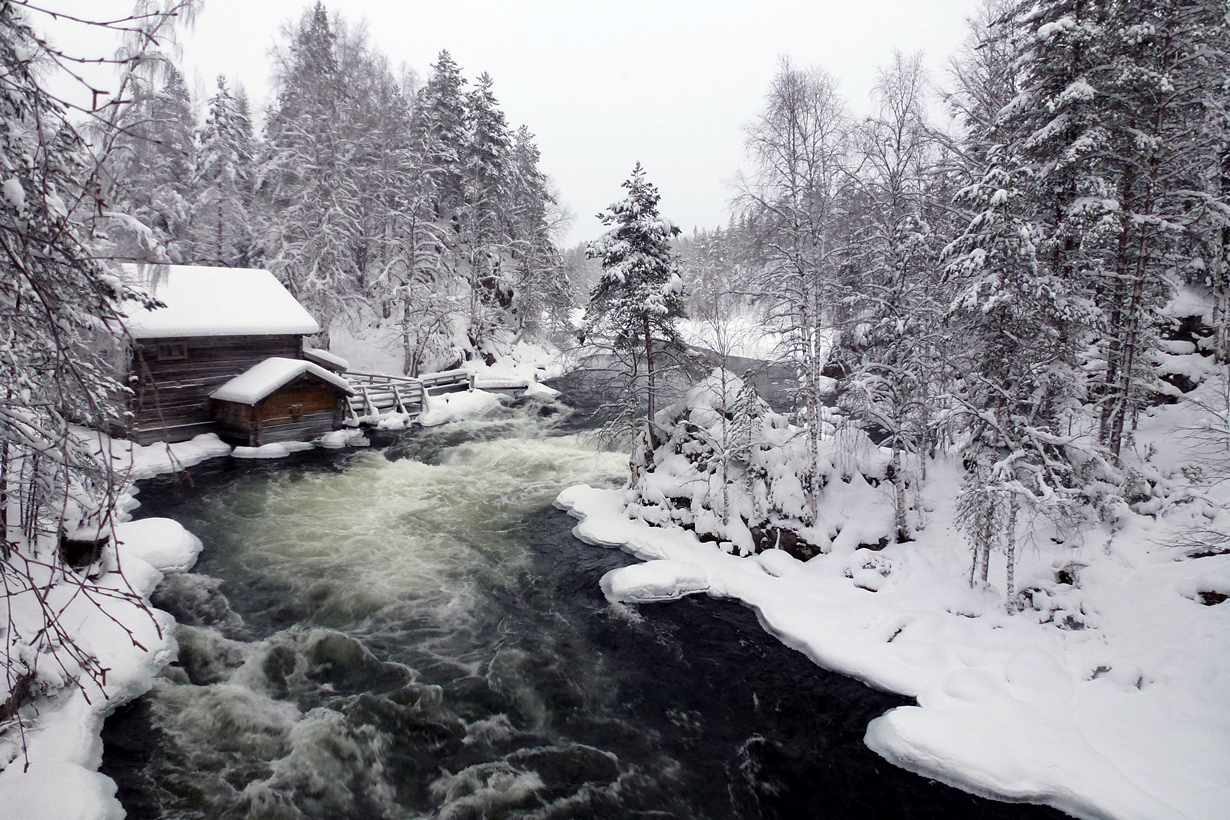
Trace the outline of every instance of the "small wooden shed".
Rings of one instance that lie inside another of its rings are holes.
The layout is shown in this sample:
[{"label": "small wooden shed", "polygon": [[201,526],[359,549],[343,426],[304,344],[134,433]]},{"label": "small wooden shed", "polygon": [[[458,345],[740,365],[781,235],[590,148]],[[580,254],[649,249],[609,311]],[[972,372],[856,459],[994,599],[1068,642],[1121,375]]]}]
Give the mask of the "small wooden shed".
[{"label": "small wooden shed", "polygon": [[125,408],[131,415],[127,430],[119,431],[140,444],[181,441],[216,430],[209,395],[232,379],[271,357],[302,359],[304,350],[303,337],[320,331],[319,324],[268,270],[169,265],[130,265],[126,267],[126,283],[147,292],[162,305],[151,310],[134,302],[124,304],[127,335],[126,380],[133,392]]},{"label": "small wooden shed", "polygon": [[222,437],[249,446],[259,446],[271,443],[316,438],[342,426],[347,400],[354,392],[345,379],[318,365],[302,359],[271,357],[232,379],[210,395],[214,417]]}]

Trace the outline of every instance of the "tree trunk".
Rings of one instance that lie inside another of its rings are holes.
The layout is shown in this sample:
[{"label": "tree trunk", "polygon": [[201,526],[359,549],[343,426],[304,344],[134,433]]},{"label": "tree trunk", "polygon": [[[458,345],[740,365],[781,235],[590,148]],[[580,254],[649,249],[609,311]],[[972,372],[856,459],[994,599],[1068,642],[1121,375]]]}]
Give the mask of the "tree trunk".
[{"label": "tree trunk", "polygon": [[1009,500],[1009,509],[1006,533],[1006,606],[1009,613],[1013,612],[1015,608],[1015,563],[1016,539],[1015,530],[1018,513],[1018,501],[1014,492]]},{"label": "tree trunk", "polygon": [[647,443],[650,450],[656,449],[658,443],[654,427],[654,419],[656,412],[656,399],[655,366],[653,350],[653,342],[649,317],[646,314],[643,318],[643,329],[646,360],[647,408],[646,423]]},{"label": "tree trunk", "polygon": [[906,501],[904,471],[901,466],[901,450],[898,437],[894,435],[893,440],[891,460],[892,478],[895,494],[896,543],[904,543],[910,540],[906,516]]},{"label": "tree trunk", "polygon": [[403,306],[402,329],[403,363],[403,374],[409,376],[417,376],[417,364],[415,354],[415,347],[412,343],[410,329],[411,309],[408,299]]}]

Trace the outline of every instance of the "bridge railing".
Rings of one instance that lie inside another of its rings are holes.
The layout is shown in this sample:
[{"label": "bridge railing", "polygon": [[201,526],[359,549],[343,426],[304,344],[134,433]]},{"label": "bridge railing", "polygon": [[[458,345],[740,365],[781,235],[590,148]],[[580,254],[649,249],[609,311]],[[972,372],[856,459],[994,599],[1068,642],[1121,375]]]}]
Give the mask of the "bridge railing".
[{"label": "bridge railing", "polygon": [[378,422],[380,418],[396,413],[408,415],[415,420],[424,410],[426,395],[474,390],[474,375],[468,371],[456,369],[437,373],[425,374],[417,378],[347,371],[344,375],[355,390],[355,394],[349,400],[349,421],[354,424]]}]

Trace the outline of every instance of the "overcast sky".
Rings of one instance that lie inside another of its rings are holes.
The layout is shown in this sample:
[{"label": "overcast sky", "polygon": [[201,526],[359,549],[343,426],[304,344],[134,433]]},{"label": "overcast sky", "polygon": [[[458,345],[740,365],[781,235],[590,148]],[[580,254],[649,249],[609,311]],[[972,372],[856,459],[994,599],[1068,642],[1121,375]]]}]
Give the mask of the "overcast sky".
[{"label": "overcast sky", "polygon": [[[621,194],[619,186],[639,160],[662,193],[662,213],[686,230],[725,224],[732,182],[743,159],[742,126],[756,115],[781,56],[788,55],[800,67],[820,66],[835,76],[853,111],[865,114],[876,75],[895,50],[922,51],[933,74],[941,75],[947,60],[965,36],[965,20],[978,4],[975,0],[569,0],[333,0],[325,6],[354,24],[366,19],[371,40],[396,65],[405,64],[425,78],[440,49],[448,49],[468,79],[491,73],[497,98],[514,127],[525,123],[537,136],[544,170],[552,177],[562,201],[575,215],[566,244],[594,238],[603,230],[594,215]],[[206,0],[194,28],[181,34],[184,70],[190,87],[208,95],[219,72],[244,85],[258,108],[270,97],[270,52],[281,39],[282,24],[303,14],[308,0]],[[110,6],[117,0],[72,0],[71,7]]]}]

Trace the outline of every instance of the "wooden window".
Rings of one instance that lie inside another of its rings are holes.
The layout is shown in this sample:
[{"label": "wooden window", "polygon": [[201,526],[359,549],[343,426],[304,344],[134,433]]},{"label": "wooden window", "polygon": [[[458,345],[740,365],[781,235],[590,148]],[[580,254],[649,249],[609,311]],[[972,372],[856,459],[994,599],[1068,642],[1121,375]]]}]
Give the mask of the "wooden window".
[{"label": "wooden window", "polygon": [[184,360],[188,358],[188,347],[187,342],[171,342],[157,343],[156,352],[157,359],[161,361],[174,360]]}]

